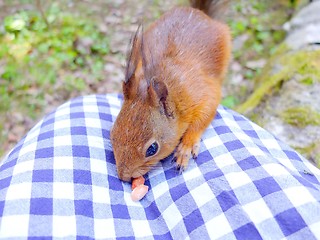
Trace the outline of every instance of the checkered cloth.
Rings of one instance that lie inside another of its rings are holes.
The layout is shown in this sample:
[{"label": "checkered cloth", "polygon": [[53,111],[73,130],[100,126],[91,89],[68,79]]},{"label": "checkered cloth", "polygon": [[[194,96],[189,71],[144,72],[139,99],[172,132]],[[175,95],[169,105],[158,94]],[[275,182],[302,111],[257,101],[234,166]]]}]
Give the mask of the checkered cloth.
[{"label": "checkered cloth", "polygon": [[181,176],[171,162],[172,155],[160,162],[146,177],[146,185],[150,186],[147,194],[140,202],[131,202],[131,184],[120,181],[117,175],[115,162],[109,138],[111,128],[121,106],[122,98],[117,95],[96,95],[78,98],[64,104],[40,121],[16,146],[4,160],[0,168],[0,239],[83,239],[251,239],[320,239],[320,172],[296,152],[244,117],[230,110],[219,107],[217,116],[202,137],[200,153],[196,161],[191,160],[188,168]]}]

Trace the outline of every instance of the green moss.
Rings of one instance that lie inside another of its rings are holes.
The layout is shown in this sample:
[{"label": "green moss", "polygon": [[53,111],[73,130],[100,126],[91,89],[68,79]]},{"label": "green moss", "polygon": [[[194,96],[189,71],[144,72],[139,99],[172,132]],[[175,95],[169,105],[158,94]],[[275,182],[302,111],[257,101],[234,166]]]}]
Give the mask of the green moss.
[{"label": "green moss", "polygon": [[295,147],[293,146],[294,149],[300,153],[305,157],[313,162],[319,169],[320,167],[320,154],[318,150],[317,152],[317,148],[319,148],[320,142],[314,142],[316,143],[311,143],[311,144],[305,147]]},{"label": "green moss", "polygon": [[308,125],[320,125],[320,113],[317,112],[307,106],[299,106],[301,107],[297,107],[286,109],[281,115],[282,119],[287,123],[301,128],[305,127]]},{"label": "green moss", "polygon": [[[247,100],[236,108],[236,112],[237,111],[243,114],[248,113],[260,104],[260,103],[267,94],[272,94],[282,82],[286,81],[292,78],[294,75],[299,74],[304,80],[307,78],[313,78],[312,82],[319,81],[320,77],[320,51],[301,51],[295,52],[289,51],[285,45],[282,45],[275,53],[268,62],[266,66],[262,71],[255,81],[257,86],[255,91],[251,94]],[[276,65],[279,65],[280,70],[275,73],[272,73]],[[306,82],[310,83],[312,81],[310,79]]]}]

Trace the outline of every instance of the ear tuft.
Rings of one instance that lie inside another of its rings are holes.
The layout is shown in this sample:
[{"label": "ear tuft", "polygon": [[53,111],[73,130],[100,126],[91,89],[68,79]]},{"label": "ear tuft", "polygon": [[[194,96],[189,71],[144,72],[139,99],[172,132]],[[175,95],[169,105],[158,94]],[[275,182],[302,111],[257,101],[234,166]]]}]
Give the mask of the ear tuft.
[{"label": "ear tuft", "polygon": [[143,28],[141,24],[140,24],[137,29],[130,41],[130,48],[127,54],[127,60],[125,72],[125,78],[123,84],[123,90],[124,96],[125,98],[129,98],[134,92],[137,87],[137,83],[134,74],[136,70],[140,60],[141,45],[142,43]]}]

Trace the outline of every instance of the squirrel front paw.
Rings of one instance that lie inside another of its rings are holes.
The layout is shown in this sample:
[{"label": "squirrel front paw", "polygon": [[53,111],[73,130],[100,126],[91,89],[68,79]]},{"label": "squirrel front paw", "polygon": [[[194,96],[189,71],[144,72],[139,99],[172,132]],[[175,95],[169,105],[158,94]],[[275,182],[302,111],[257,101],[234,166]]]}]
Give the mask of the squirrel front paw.
[{"label": "squirrel front paw", "polygon": [[178,146],[176,151],[174,155],[175,161],[176,159],[177,169],[178,169],[180,173],[184,171],[187,168],[189,160],[191,157],[191,155],[193,159],[196,159],[198,155],[200,147],[200,140],[196,141],[193,145],[185,144],[183,140],[182,138],[182,140]]}]

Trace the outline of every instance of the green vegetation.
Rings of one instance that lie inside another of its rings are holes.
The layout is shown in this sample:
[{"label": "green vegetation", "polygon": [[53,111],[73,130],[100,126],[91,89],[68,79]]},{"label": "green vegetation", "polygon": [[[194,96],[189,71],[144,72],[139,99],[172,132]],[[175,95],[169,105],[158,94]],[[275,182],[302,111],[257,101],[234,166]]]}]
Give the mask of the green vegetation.
[{"label": "green vegetation", "polygon": [[[285,0],[281,1],[261,1],[249,0],[247,1],[235,1],[232,5],[233,9],[233,13],[230,18],[228,23],[230,27],[234,39],[238,43],[233,52],[233,57],[242,67],[241,73],[244,79],[244,81],[240,87],[233,89],[227,93],[226,99],[223,99],[222,104],[228,107],[238,109],[237,106],[241,104],[246,100],[248,95],[254,90],[250,82],[256,82],[256,79],[263,75],[262,71],[264,67],[264,63],[263,62],[275,53],[278,45],[282,42],[285,36],[285,32],[282,28],[282,25],[290,19],[290,16],[294,9],[297,5],[296,1],[289,1]],[[262,64],[255,64],[261,60],[262,60]],[[250,66],[250,62],[254,64]]]},{"label": "green vegetation", "polygon": [[320,125],[320,114],[309,107],[307,106],[302,106],[300,107],[290,108],[285,110],[282,114],[282,119],[289,124],[302,128],[306,127],[308,125]]},{"label": "green vegetation", "polygon": [[[286,46],[281,45],[273,56],[269,59],[268,63],[259,76],[256,80],[257,86],[253,93],[249,96],[245,102],[235,108],[239,113],[246,113],[258,106],[263,99],[266,94],[270,94],[277,89],[278,85],[291,78],[295,75],[299,75],[301,79],[301,84],[311,84],[315,81],[319,81],[320,77],[320,71],[317,66],[319,61],[320,51],[302,51],[294,52],[287,50]],[[275,72],[273,67],[277,65],[281,66],[279,70]]]},{"label": "green vegetation", "polygon": [[[103,34],[99,32],[98,28],[93,21],[82,16],[69,12],[63,11],[58,4],[52,3],[46,10],[42,12],[38,10],[24,10],[5,17],[0,27],[4,30],[0,32],[0,146],[6,141],[6,133],[3,132],[4,124],[12,119],[7,113],[11,110],[18,111],[32,118],[38,117],[46,106],[46,98],[54,93],[60,93],[64,98],[68,98],[71,92],[79,92],[86,88],[86,80],[94,81],[99,81],[103,79],[103,57],[109,53],[109,42],[107,37]],[[0,156],[3,154],[0,149]],[[76,73],[81,71],[81,75]]]}]

